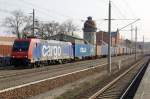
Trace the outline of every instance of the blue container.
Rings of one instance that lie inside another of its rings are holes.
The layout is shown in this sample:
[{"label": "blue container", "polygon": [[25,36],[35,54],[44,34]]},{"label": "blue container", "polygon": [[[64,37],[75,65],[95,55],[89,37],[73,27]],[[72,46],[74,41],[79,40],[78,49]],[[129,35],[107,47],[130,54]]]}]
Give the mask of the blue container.
[{"label": "blue container", "polygon": [[86,44],[76,44],[74,45],[75,57],[80,58],[90,56],[91,52],[90,51],[90,45]]},{"label": "blue container", "polygon": [[101,55],[103,56],[107,56],[108,54],[108,45],[102,45],[101,48]]},{"label": "blue container", "polygon": [[92,45],[88,45],[90,46],[90,56],[96,56],[96,46]]}]

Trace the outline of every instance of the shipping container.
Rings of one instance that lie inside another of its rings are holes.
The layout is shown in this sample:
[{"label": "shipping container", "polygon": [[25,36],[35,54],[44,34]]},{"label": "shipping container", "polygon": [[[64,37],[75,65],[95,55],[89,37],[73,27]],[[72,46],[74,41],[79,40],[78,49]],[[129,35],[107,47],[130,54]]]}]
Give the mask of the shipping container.
[{"label": "shipping container", "polygon": [[0,62],[1,66],[8,65],[12,64],[11,63],[11,58],[12,46],[12,42],[2,42],[1,40],[0,45]]},{"label": "shipping container", "polygon": [[123,49],[120,45],[118,48],[118,55],[122,55],[123,53]]},{"label": "shipping container", "polygon": [[95,45],[91,45],[90,43],[89,47],[90,45],[90,55],[91,57],[95,57],[96,55],[96,46]]},{"label": "shipping container", "polygon": [[101,48],[101,56],[107,56],[108,54],[108,45],[102,45]]},{"label": "shipping container", "polygon": [[96,53],[97,57],[101,57],[101,47],[102,46],[98,45],[96,47]]},{"label": "shipping container", "polygon": [[[102,45],[101,48],[101,55],[103,56],[107,56],[108,54],[108,45]],[[116,52],[116,48],[114,47],[112,47],[110,48],[111,52],[111,56],[115,56]]]},{"label": "shipping container", "polygon": [[114,56],[115,54],[115,47],[111,47],[111,56]]},{"label": "shipping container", "polygon": [[12,45],[0,45],[0,57],[6,57],[7,55],[7,57],[11,55],[12,47]]},{"label": "shipping container", "polygon": [[91,56],[91,52],[90,49],[91,51],[90,45],[86,44],[75,44],[74,47],[74,52],[75,58],[79,58],[80,59]]},{"label": "shipping container", "polygon": [[115,52],[114,50],[114,56],[115,56],[119,55],[117,54],[118,50],[118,47],[114,47]]}]

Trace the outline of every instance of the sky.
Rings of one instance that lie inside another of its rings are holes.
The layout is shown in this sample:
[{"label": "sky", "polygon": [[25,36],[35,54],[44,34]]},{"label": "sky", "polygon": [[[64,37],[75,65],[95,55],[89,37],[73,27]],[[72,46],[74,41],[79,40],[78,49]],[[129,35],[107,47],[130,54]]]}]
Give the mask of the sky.
[{"label": "sky", "polygon": [[[30,15],[32,12],[33,7],[35,10],[35,17],[39,19],[44,22],[52,21],[53,20],[60,23],[68,19],[74,20],[72,21],[79,26],[80,32],[79,30],[79,35],[82,35],[82,29],[84,22],[88,16],[92,16],[94,21],[96,21],[98,30],[108,31],[108,22],[103,19],[108,19],[108,4],[109,0],[0,0],[0,24],[4,23],[3,22],[4,18],[11,15],[10,12],[16,10],[22,10],[26,15]],[[118,20],[121,19],[136,19],[140,18],[140,21],[137,22],[133,25],[134,29],[137,25],[138,30],[138,41],[142,41],[144,34],[145,40],[146,42],[150,41],[150,30],[149,26],[150,22],[150,14],[148,11],[150,8],[149,3],[150,5],[150,0],[111,0],[112,7],[112,18],[115,19],[119,19],[117,20],[112,20],[112,31],[116,31],[116,30],[121,28],[130,23],[134,21],[135,20]],[[131,31],[131,26],[128,27],[123,30],[125,31],[120,31],[122,37],[126,39],[126,38],[131,39]],[[7,35],[6,30],[2,25],[0,25],[0,35]]]}]

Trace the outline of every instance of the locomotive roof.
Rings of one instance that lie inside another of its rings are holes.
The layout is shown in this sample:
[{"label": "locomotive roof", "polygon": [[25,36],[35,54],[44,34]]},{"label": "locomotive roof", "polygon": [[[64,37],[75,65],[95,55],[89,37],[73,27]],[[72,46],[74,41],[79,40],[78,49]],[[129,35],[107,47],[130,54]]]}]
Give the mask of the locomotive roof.
[{"label": "locomotive roof", "polygon": [[[56,43],[63,43],[65,42],[63,41],[51,40],[47,40],[34,38],[25,38],[21,39],[17,39],[14,41],[28,41],[35,40],[39,40],[47,42]],[[69,43],[70,42],[66,42],[64,43]]]}]

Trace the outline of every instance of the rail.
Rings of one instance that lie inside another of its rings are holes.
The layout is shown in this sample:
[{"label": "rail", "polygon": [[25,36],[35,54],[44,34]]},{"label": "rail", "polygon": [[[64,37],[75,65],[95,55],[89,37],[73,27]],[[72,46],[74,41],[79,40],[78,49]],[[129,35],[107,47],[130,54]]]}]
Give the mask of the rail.
[{"label": "rail", "polygon": [[[120,85],[115,84],[124,78],[123,77],[130,73],[130,71],[132,71],[136,66],[137,68],[137,64],[138,66],[143,65],[142,60],[143,61],[142,59],[141,61],[139,61],[127,70],[112,81],[101,89],[95,93],[90,97],[88,98],[91,99],[95,99],[100,96],[100,95],[104,93],[107,94],[107,92],[109,89],[113,89],[114,90],[113,88],[116,88],[117,90],[117,87],[110,88],[113,86],[120,86],[118,87],[122,86],[123,83],[120,83]],[[107,96],[106,94],[104,97],[112,97],[108,95],[111,95],[110,94],[109,92]],[[142,68],[140,70],[140,72],[143,67],[144,69],[144,66],[142,66]],[[123,99],[129,99],[127,98],[120,98]],[[128,78],[125,78],[125,82],[126,80]],[[126,81],[125,84],[127,84]],[[123,94],[126,95],[126,93]],[[111,91],[114,92],[116,91]],[[123,97],[125,96],[120,96]],[[124,88],[123,86],[122,88]],[[114,93],[113,95],[115,95]],[[147,65],[147,62],[146,63]]]},{"label": "rail", "polygon": [[148,66],[150,59],[147,63],[143,64],[142,68],[140,70],[134,78],[130,84],[127,88],[123,93],[120,98],[121,99],[129,99],[130,97],[130,99],[134,97],[134,96],[141,81],[143,77]]}]

